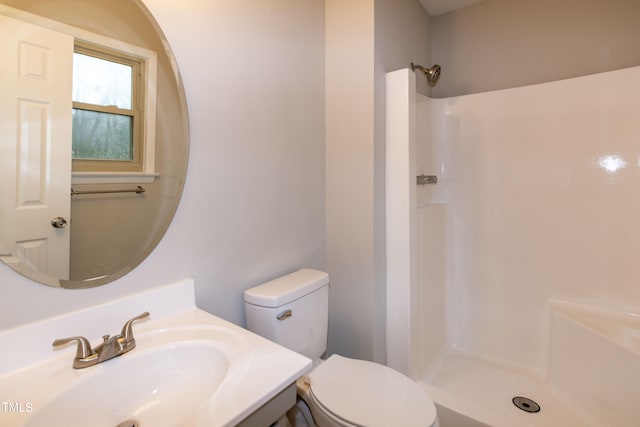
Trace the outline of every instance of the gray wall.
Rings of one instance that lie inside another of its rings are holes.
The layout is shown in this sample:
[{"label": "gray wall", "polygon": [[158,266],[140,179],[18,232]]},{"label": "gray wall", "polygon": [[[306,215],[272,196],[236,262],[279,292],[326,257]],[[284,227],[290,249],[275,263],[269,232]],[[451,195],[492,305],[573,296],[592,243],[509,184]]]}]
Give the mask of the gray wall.
[{"label": "gray wall", "polygon": [[[247,0],[182,0],[179,4],[158,0],[144,0],[165,31],[181,69],[190,110],[191,150],[185,193],[173,223],[155,252],[132,273],[105,287],[71,292],[36,285],[1,265],[0,330],[162,285],[188,276],[195,278],[199,306],[236,323],[243,324],[242,290],[299,267],[328,268],[333,279],[331,351],[376,360],[384,359],[384,155],[381,137],[384,133],[382,78],[384,72],[408,66],[408,62],[440,63],[445,70],[434,96],[446,96],[570,77],[569,72],[583,74],[640,63],[634,42],[640,39],[640,4],[629,1],[548,1],[486,0],[467,9],[431,20],[432,53],[429,59],[428,18],[414,0],[364,0],[364,40],[357,41],[376,54],[364,64],[357,64],[343,82],[342,100],[350,99],[352,84],[364,75],[369,87],[358,109],[368,117],[363,140],[345,139],[326,142],[334,152],[325,152],[325,1],[264,0],[259,2]],[[356,120],[346,111],[338,125],[351,128]],[[542,67],[535,67],[547,58],[556,58]],[[491,61],[497,65],[488,72],[482,72]]]},{"label": "gray wall", "polygon": [[[431,54],[430,37],[431,21],[425,10],[417,0],[375,0],[375,32],[376,72],[376,94],[381,97],[382,101],[378,102],[380,98],[376,97],[376,104],[381,104],[384,109],[384,73],[404,68],[408,68],[411,62],[427,66],[431,65]],[[418,91],[429,96],[431,88],[427,85],[426,78],[417,78],[416,83]]]},{"label": "gray wall", "polygon": [[[49,288],[32,283],[1,264],[0,330],[143,291],[190,276],[195,280],[198,306],[237,324],[244,324],[243,290],[303,266],[328,270],[332,276],[330,347],[334,352],[367,359],[385,360],[384,205],[384,152],[381,137],[384,132],[384,100],[381,90],[385,71],[406,67],[410,61],[428,62],[428,17],[415,0],[360,0],[354,3],[338,0],[337,7],[356,3],[365,14],[354,14],[363,32],[354,32],[354,22],[344,22],[344,40],[352,41],[357,52],[363,45],[368,51],[366,64],[355,62],[348,70],[346,78],[340,78],[335,104],[352,107],[367,117],[362,139],[326,139],[325,56],[325,2],[284,0],[182,0],[179,5],[159,0],[144,0],[166,33],[180,66],[189,107],[191,142],[189,164],[183,198],[172,225],[154,252],[135,270],[118,281],[99,288],[72,291]],[[332,110],[339,129],[353,130],[358,122],[347,108],[344,115]],[[354,87],[364,91],[363,97],[352,103]]]},{"label": "gray wall", "polygon": [[471,6],[432,19],[432,59],[443,67],[442,78],[433,91],[434,97],[446,97],[539,83],[640,65],[640,50],[637,45],[640,38],[640,2],[635,0],[486,0]]},{"label": "gray wall", "polygon": [[331,277],[328,352],[371,360],[374,354],[375,316],[373,256],[374,246],[373,238],[374,204],[373,122],[374,0],[325,0],[325,42],[326,176],[326,247],[328,271]]},{"label": "gray wall", "polygon": [[300,267],[325,268],[324,81],[324,2],[320,0],[299,1],[295,0],[183,0],[179,2],[144,0],[164,31],[174,51],[182,76],[188,102],[191,138],[189,165],[183,197],[169,230],[153,253],[131,273],[107,286],[84,290],[67,290],[50,288],[31,282],[4,265],[0,265],[0,330],[13,327],[192,277],[196,283],[197,305],[237,324],[244,324],[243,290]]},{"label": "gray wall", "polygon": [[428,61],[428,16],[416,0],[325,0],[326,32],[326,136],[327,264],[331,279],[329,339],[329,352],[383,362],[386,357],[385,315],[386,295],[385,285],[384,194],[384,72],[408,67],[410,62]]},{"label": "gray wall", "polygon": [[[430,40],[430,20],[427,13],[417,0],[375,0],[375,22],[374,133],[374,181],[376,190],[374,201],[374,292],[376,313],[374,342],[379,344],[373,347],[380,352],[384,351],[384,359],[374,352],[374,360],[386,361],[386,267],[385,162],[385,76],[387,72],[409,67],[411,62],[426,65],[431,64]],[[416,86],[419,92],[430,96],[431,89],[427,84],[426,79],[418,76]]]}]

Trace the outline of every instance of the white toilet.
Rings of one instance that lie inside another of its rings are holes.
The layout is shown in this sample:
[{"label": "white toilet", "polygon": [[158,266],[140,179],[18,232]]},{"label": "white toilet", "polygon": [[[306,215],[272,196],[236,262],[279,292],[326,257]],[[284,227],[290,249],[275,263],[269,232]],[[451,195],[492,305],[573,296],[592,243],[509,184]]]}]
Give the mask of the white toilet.
[{"label": "white toilet", "polygon": [[[333,355],[325,361],[319,360],[326,350],[327,341],[329,277],[327,273],[310,269],[303,269],[245,291],[244,298],[248,329],[260,335],[306,356],[313,360],[313,366],[309,372],[297,381],[298,396],[306,403],[316,424],[320,427],[349,426],[384,427],[394,426],[413,427],[438,427],[435,405],[420,386],[409,378],[390,368],[376,363]],[[299,404],[301,419],[308,419],[304,405]]]}]

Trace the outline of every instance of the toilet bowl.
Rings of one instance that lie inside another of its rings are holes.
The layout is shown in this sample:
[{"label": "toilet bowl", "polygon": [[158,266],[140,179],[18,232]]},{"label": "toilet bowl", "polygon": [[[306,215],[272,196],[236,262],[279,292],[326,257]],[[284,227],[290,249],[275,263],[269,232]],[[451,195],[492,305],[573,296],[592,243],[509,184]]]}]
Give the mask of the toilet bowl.
[{"label": "toilet bowl", "polygon": [[435,405],[418,384],[391,368],[372,362],[347,358],[335,354],[297,381],[298,395],[309,407],[316,424],[321,427],[352,426],[403,426],[429,427],[438,425]]},{"label": "toilet bowl", "polygon": [[438,423],[435,405],[422,388],[408,377],[386,366],[368,361],[348,358],[335,354],[323,361],[319,358],[326,352],[328,317],[328,302],[329,280],[328,274],[317,270],[303,269],[245,291],[244,296],[248,329],[314,360],[313,368],[297,381],[298,396],[308,407],[315,424],[320,427],[353,426],[382,427],[396,426],[411,427],[437,427]]}]

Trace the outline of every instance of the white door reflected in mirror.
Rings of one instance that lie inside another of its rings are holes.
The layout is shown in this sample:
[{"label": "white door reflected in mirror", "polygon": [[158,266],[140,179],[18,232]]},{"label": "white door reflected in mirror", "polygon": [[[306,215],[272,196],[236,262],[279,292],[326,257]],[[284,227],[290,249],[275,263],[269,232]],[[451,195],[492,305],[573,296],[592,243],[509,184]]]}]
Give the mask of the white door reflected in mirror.
[{"label": "white door reflected in mirror", "polygon": [[0,146],[0,158],[4,159],[0,172],[0,210],[4,216],[0,226],[3,251],[2,260],[20,272],[28,273],[32,271],[63,279],[69,279],[70,253],[70,227],[52,227],[51,218],[59,216],[70,218],[70,179],[71,157],[71,110],[69,94],[71,90],[71,64],[75,40],[70,36],[4,16],[0,31],[0,56],[4,59],[0,70],[0,84],[3,88],[3,95],[0,99],[0,137],[4,142]]}]

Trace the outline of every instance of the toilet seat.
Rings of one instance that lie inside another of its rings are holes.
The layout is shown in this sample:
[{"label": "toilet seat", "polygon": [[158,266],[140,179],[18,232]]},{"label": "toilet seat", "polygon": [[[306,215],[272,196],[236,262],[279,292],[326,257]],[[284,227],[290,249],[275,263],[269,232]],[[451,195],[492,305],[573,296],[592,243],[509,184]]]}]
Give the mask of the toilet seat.
[{"label": "toilet seat", "polygon": [[434,425],[437,419],[435,405],[420,386],[410,379],[389,367],[368,361],[351,359],[337,355],[333,355],[309,373],[310,392],[315,400],[322,406],[324,410],[347,425],[357,425],[369,427],[399,425],[408,427],[415,426],[424,427]]}]

